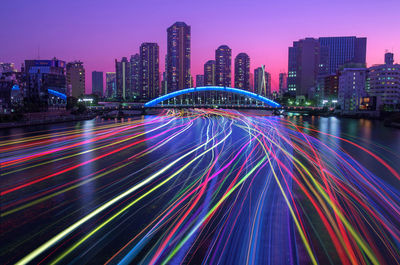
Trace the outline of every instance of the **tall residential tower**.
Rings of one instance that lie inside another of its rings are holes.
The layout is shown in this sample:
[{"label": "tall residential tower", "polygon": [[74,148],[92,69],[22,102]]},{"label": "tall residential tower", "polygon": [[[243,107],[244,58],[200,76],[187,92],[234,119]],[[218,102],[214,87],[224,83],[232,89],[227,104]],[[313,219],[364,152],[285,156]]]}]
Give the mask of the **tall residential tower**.
[{"label": "tall residential tower", "polygon": [[172,92],[178,90],[191,87],[191,66],[190,68],[191,60],[191,29],[188,25],[183,22],[177,22],[170,26],[167,30],[167,60],[166,64],[167,68],[167,86],[168,92]]}]

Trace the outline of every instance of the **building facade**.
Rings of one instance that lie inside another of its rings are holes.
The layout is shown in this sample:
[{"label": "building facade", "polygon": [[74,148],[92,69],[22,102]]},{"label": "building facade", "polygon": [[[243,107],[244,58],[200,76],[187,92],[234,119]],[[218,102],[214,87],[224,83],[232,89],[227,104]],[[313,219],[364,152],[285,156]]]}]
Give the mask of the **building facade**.
[{"label": "building facade", "polygon": [[191,87],[191,27],[183,22],[177,22],[170,26],[167,30],[167,58],[166,62],[167,66],[167,85],[168,93],[178,90]]},{"label": "building facade", "polygon": [[204,75],[196,75],[196,87],[201,87],[205,86],[204,83]]},{"label": "building facade", "polygon": [[115,98],[116,96],[116,73],[114,72],[106,72],[106,86],[105,97],[110,98]]},{"label": "building facade", "polygon": [[235,84],[235,88],[243,89],[249,91],[250,91],[250,57],[245,53],[239,53],[235,58],[235,78],[234,76]]},{"label": "building facade", "polygon": [[92,74],[92,94],[94,94],[101,98],[102,97],[104,92],[103,89],[104,89],[103,72],[97,71],[93,71]]},{"label": "building facade", "polygon": [[216,84],[215,79],[215,66],[216,64],[214,60],[208,60],[204,65],[204,85],[207,86],[213,86]]},{"label": "building facade", "polygon": [[400,110],[400,64],[394,64],[393,54],[387,53],[385,56],[385,64],[380,65],[376,65],[369,68],[368,79],[368,85],[367,90],[369,95],[377,97],[380,104],[379,109],[384,110]]},{"label": "building facade", "polygon": [[67,63],[66,68],[67,96],[72,96],[76,98],[85,94],[85,69],[82,62],[78,61],[73,61],[75,62],[71,62]]},{"label": "building facade", "polygon": [[324,78],[324,85],[323,96],[324,100],[332,103],[332,100],[334,104],[335,101],[336,103],[338,99],[339,79],[340,75],[339,73],[337,74],[329,75]]},{"label": "building facade", "polygon": [[160,94],[159,71],[159,47],[157,43],[143,43],[140,47],[140,76],[141,98],[144,99],[152,99],[158,97]]},{"label": "building facade", "polygon": [[344,65],[349,63],[353,63],[360,64],[365,68],[366,60],[366,52],[367,38],[358,38],[354,36],[347,36],[345,37],[323,37],[319,38],[319,42],[322,48],[326,47],[327,48],[329,60],[327,70],[328,74],[336,74],[339,69]]},{"label": "building facade", "polygon": [[265,71],[265,67],[263,64],[262,66],[255,69],[254,72],[254,93],[267,97],[271,97],[271,75],[267,72]]},{"label": "building facade", "polygon": [[288,92],[287,87],[287,74],[285,73],[279,73],[279,96],[281,97]]},{"label": "building facade", "polygon": [[[50,108],[64,108],[66,104],[66,101],[54,95],[54,93],[59,93],[66,94],[66,77],[65,73],[66,63],[54,57],[52,60],[25,60],[25,68],[26,82],[24,94],[25,99],[24,99],[26,107],[28,111],[46,111]],[[53,94],[49,92],[54,92]]]},{"label": "building facade", "polygon": [[341,72],[339,79],[338,98],[338,102],[340,106],[340,109],[343,114],[351,114],[357,112],[360,108],[360,104],[363,98],[367,96],[366,88],[367,74],[367,68],[344,68]]},{"label": "building facade", "polygon": [[116,60],[115,59],[116,77],[116,99],[121,100],[126,100],[129,96],[129,92],[128,92],[130,87],[129,76],[129,63],[126,57],[123,57],[121,61],[120,62]]},{"label": "building facade", "polygon": [[231,74],[231,67],[232,63],[231,54],[232,52],[230,48],[226,45],[222,45],[216,50],[215,55],[215,86],[231,87],[231,81],[232,83]]},{"label": "building facade", "polygon": [[310,90],[316,87],[320,64],[320,45],[317,39],[311,38],[308,38],[293,42],[293,46],[289,47],[288,70],[288,90],[291,95],[308,97]]},{"label": "building facade", "polygon": [[140,56],[139,54],[135,54],[130,57],[129,71],[129,75],[130,83],[129,81],[130,86],[129,93],[130,98],[134,99],[139,98],[141,92],[140,89]]}]

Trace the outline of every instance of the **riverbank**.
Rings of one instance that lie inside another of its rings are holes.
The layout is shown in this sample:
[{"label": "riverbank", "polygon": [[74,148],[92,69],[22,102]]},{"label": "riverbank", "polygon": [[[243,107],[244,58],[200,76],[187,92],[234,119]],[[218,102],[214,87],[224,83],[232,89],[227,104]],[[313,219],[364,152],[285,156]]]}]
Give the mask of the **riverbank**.
[{"label": "riverbank", "polygon": [[78,114],[76,115],[64,112],[50,112],[48,113],[31,113],[25,114],[21,120],[0,123],[0,129],[4,129],[22,127],[51,124],[67,122],[87,120],[93,119],[97,116],[93,114]]}]

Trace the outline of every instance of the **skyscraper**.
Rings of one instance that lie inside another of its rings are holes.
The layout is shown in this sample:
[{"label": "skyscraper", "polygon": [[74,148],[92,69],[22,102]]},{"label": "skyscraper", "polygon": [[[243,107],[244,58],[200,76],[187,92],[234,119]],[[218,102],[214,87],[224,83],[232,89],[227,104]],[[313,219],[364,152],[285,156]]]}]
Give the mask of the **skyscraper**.
[{"label": "skyscraper", "polygon": [[135,98],[139,97],[140,93],[140,58],[139,54],[131,55],[129,68],[130,80],[130,97]]},{"label": "skyscraper", "polygon": [[116,94],[116,73],[114,72],[107,72],[106,75],[106,91],[105,96],[108,98],[115,98]]},{"label": "skyscraper", "polygon": [[92,94],[94,94],[100,97],[103,97],[103,91],[104,87],[103,82],[103,72],[95,71],[93,71],[92,74]]},{"label": "skyscraper", "polygon": [[196,87],[203,87],[204,85],[204,75],[196,75]]},{"label": "skyscraper", "polygon": [[328,51],[329,61],[328,68],[328,74],[336,74],[340,67],[347,63],[353,63],[360,64],[365,68],[366,60],[366,48],[367,38],[358,38],[354,36],[349,36],[347,37],[323,37],[319,38],[319,42],[322,47],[327,47]]},{"label": "skyscraper", "polygon": [[241,89],[248,90],[249,92],[250,88],[250,60],[249,56],[245,53],[240,53],[236,56],[235,61],[235,78],[234,76],[235,82],[235,87]]},{"label": "skyscraper", "polygon": [[293,46],[289,47],[288,70],[288,90],[292,95],[308,97],[309,91],[317,86],[317,79],[319,71],[320,59],[320,45],[319,41],[313,38],[307,38],[297,41],[293,42]]},{"label": "skyscraper", "polygon": [[73,61],[75,62],[71,62],[67,63],[66,68],[67,95],[69,96],[78,97],[85,94],[85,69],[82,62],[78,61]]},{"label": "skyscraper", "polygon": [[249,76],[250,78],[250,91],[253,92],[254,92],[254,75],[251,71]]},{"label": "skyscraper", "polygon": [[281,96],[282,97],[286,92],[287,94],[287,74],[285,73],[279,73],[279,96]]},{"label": "skyscraper", "polygon": [[162,73],[161,87],[160,91],[161,95],[163,95],[167,94],[167,73],[165,72]]},{"label": "skyscraper", "polygon": [[215,82],[216,86],[221,86],[230,87],[232,82],[231,77],[231,49],[226,45],[222,45],[216,50],[215,55]]},{"label": "skyscraper", "polygon": [[116,98],[119,100],[126,100],[128,95],[128,89],[129,81],[128,83],[129,75],[129,65],[128,61],[126,57],[123,57],[121,61],[119,63],[116,58],[115,60],[116,74],[116,89],[117,87],[116,94]]},{"label": "skyscraper", "polygon": [[191,69],[190,65],[191,61],[191,28],[183,22],[177,22],[167,29],[167,86],[168,92],[172,92],[178,90],[191,87],[191,77],[190,73]]},{"label": "skyscraper", "polygon": [[254,93],[267,97],[271,97],[271,75],[267,72],[265,71],[265,67],[263,64],[262,66],[255,69],[254,72]]},{"label": "skyscraper", "polygon": [[159,47],[157,43],[143,43],[140,47],[140,77],[141,97],[144,99],[152,99],[160,95],[159,72]]},{"label": "skyscraper", "polygon": [[213,86],[216,84],[215,79],[215,66],[216,64],[214,60],[208,60],[204,65],[204,85],[207,86]]}]

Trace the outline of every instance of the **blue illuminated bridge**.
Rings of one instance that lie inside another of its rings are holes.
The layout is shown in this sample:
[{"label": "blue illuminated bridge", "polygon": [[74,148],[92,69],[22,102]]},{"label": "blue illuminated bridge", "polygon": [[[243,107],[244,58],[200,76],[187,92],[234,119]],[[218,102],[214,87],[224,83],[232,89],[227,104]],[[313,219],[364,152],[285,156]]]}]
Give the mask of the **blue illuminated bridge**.
[{"label": "blue illuminated bridge", "polygon": [[248,97],[267,104],[268,105],[275,108],[280,108],[281,105],[267,98],[262,96],[245,90],[234,88],[229,87],[211,86],[205,87],[200,87],[184,89],[173,92],[159,97],[148,102],[144,104],[144,107],[155,107],[160,103],[166,100],[182,95],[197,92],[215,91],[220,92],[225,92],[237,94]]}]

